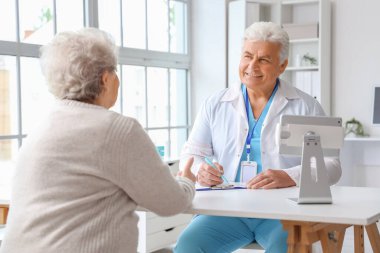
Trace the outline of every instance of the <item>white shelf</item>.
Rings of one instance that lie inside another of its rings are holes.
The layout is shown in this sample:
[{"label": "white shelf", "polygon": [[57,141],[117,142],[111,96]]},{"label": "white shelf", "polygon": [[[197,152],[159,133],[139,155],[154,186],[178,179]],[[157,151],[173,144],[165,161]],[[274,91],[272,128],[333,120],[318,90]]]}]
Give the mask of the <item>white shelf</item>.
[{"label": "white shelf", "polygon": [[286,5],[301,4],[312,4],[319,3],[319,0],[285,0],[287,1],[282,1],[282,5]]},{"label": "white shelf", "polygon": [[350,142],[380,142],[380,137],[347,137],[349,138],[345,138],[344,140]]},{"label": "white shelf", "polygon": [[307,39],[296,39],[288,41],[292,44],[303,43],[317,43],[319,42],[319,38],[309,38]]},{"label": "white shelf", "polygon": [[[330,57],[331,31],[331,0],[237,0],[233,1],[229,1],[228,8],[228,86],[239,81],[235,74],[239,64],[241,51],[241,38],[245,28],[257,21],[271,21],[283,25],[287,24],[288,33],[293,34],[289,47],[289,65],[281,76],[286,81],[315,98],[320,102],[324,110],[327,114],[331,114],[331,61]],[[316,60],[316,65],[305,65],[309,62],[302,58],[306,55],[308,55]]]},{"label": "white shelf", "polygon": [[291,66],[287,67],[285,71],[315,71],[319,70],[319,66],[306,66],[296,67]]}]

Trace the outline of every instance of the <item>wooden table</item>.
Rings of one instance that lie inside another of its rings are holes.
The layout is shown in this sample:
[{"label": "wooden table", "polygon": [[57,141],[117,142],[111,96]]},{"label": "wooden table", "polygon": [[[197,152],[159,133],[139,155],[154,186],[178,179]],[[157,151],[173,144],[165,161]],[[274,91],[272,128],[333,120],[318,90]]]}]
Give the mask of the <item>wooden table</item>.
[{"label": "wooden table", "polygon": [[300,205],[288,199],[297,197],[299,188],[295,187],[290,188],[267,190],[249,190],[243,189],[216,191],[203,191],[197,192],[192,206],[186,213],[197,214],[272,219],[278,219],[282,221],[284,229],[288,231],[288,253],[298,252],[305,253],[311,252],[311,244],[320,240],[324,252],[341,252],[346,227],[354,226],[355,248],[355,253],[364,253],[364,247],[363,230],[366,229],[374,253],[380,253],[380,237],[376,223],[380,218],[380,188],[354,187],[331,187],[333,199],[333,204],[318,204]]}]

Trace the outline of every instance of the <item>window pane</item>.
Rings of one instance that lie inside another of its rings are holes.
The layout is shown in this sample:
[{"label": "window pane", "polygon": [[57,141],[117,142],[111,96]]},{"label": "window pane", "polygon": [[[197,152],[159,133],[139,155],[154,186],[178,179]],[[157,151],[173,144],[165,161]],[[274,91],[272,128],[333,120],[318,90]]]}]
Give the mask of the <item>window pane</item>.
[{"label": "window pane", "polygon": [[166,128],[165,130],[150,130],[149,129],[148,134],[157,148],[157,146],[164,146],[164,158],[166,159],[168,158],[170,154],[168,153],[169,151],[169,132]]},{"label": "window pane", "polygon": [[148,111],[148,128],[153,127],[166,127],[169,125],[168,116],[168,70],[165,68],[148,68],[147,73],[147,77]]},{"label": "window pane", "polygon": [[171,129],[170,134],[171,146],[170,159],[173,160],[180,158],[181,151],[184,144],[187,139],[187,129],[183,128],[184,129]]},{"label": "window pane", "polygon": [[168,51],[168,0],[148,0],[148,15],[147,13],[148,19],[148,50],[164,51]]},{"label": "window pane", "polygon": [[17,108],[17,88],[16,61],[15,57],[9,56],[0,56],[0,135],[6,135],[17,134],[18,125]]},{"label": "window pane", "polygon": [[9,199],[13,172],[15,167],[16,158],[18,153],[18,142],[16,138],[11,140],[0,140],[0,199]]},{"label": "window pane", "polygon": [[186,53],[187,30],[187,14],[186,10],[187,8],[186,3],[174,1],[170,1],[170,14],[169,18],[170,30],[170,52],[179,53]]},{"label": "window pane", "polygon": [[121,32],[120,26],[121,28],[120,9],[120,2],[118,1],[98,0],[98,6],[99,24],[99,28],[111,34],[115,40],[116,45],[121,45],[121,35],[120,30]]},{"label": "window pane", "polygon": [[38,44],[45,44],[51,40],[53,36],[54,32],[53,19],[53,12],[52,1],[50,0],[33,1],[27,0],[19,0],[20,20],[20,38],[21,42],[27,43]]},{"label": "window pane", "polygon": [[8,0],[6,1],[0,1],[0,25],[0,36],[0,40],[3,40],[16,41],[16,20],[15,13],[16,15],[15,8],[15,1]]},{"label": "window pane", "polygon": [[111,107],[110,110],[120,113],[121,113],[121,95],[120,90],[121,92],[120,78],[120,74],[119,76],[120,70],[120,65],[118,65],[117,68],[116,74],[118,75],[119,79],[119,83],[118,96],[116,101],[114,105],[114,106]]},{"label": "window pane", "polygon": [[145,5],[145,1],[137,0],[123,0],[123,12],[122,10],[123,16],[123,46],[126,47],[138,48],[142,49],[146,49],[146,32]]},{"label": "window pane", "polygon": [[146,127],[146,101],[145,96],[146,92],[145,87],[145,67],[137,66],[133,66],[124,65],[122,68],[122,88],[123,92],[122,96],[123,104],[123,114],[137,119],[143,127]]},{"label": "window pane", "polygon": [[21,79],[22,101],[22,116],[23,134],[28,134],[40,121],[46,114],[52,106],[53,101],[53,97],[48,90],[45,80],[41,72],[39,63],[39,59],[35,58],[21,57]]},{"label": "window pane", "polygon": [[73,0],[56,0],[57,30],[57,32],[72,30],[77,30],[83,27],[83,19],[84,21],[83,12],[83,1]]},{"label": "window pane", "polygon": [[170,114],[171,112],[170,121],[171,119],[170,126],[182,126],[187,125],[187,85],[186,70],[174,69],[170,69]]}]

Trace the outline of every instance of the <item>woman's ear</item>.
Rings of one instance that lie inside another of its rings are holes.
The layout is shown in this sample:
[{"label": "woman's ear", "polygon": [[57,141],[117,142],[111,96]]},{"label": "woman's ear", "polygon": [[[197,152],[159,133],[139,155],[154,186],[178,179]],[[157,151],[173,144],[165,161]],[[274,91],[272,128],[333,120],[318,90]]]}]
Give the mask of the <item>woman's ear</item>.
[{"label": "woman's ear", "polygon": [[110,82],[110,72],[108,71],[104,71],[101,78],[102,82],[102,87],[103,85],[102,89],[106,90],[108,89],[108,85]]}]

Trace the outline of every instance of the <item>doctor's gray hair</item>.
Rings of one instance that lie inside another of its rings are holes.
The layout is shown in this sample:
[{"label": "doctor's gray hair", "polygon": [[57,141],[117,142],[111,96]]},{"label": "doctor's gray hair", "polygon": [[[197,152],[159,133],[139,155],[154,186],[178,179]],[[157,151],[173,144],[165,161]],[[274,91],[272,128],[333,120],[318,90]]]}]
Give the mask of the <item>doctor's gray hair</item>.
[{"label": "doctor's gray hair", "polygon": [[244,33],[243,42],[248,41],[267,41],[272,42],[279,43],[281,47],[280,56],[280,62],[282,63],[288,58],[289,50],[289,37],[286,31],[279,25],[272,22],[256,22],[251,25],[246,29]]},{"label": "doctor's gray hair", "polygon": [[40,62],[43,73],[46,79],[49,91],[59,99],[69,99],[87,102],[91,102],[95,100],[101,92],[103,87],[102,80],[102,74],[106,71],[112,71],[116,69],[117,63],[117,48],[111,36],[105,32],[95,28],[85,28],[75,32],[63,32],[56,35],[51,42],[40,48]]}]

